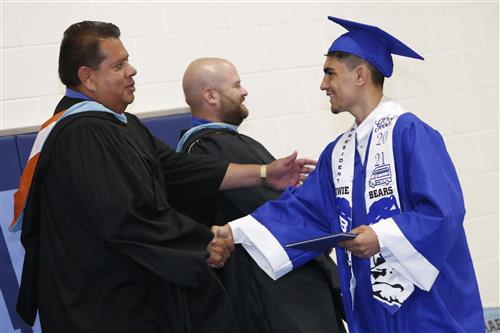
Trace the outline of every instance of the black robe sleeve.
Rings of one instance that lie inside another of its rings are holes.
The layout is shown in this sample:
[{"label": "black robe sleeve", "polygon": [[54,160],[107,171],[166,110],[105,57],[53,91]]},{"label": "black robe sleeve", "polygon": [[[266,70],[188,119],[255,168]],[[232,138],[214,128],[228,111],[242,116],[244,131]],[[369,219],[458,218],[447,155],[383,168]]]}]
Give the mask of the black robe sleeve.
[{"label": "black robe sleeve", "polygon": [[[161,141],[155,138],[155,143],[169,195],[169,200],[177,201],[204,202],[211,199],[217,195],[220,186],[227,170],[229,162],[219,160],[206,156],[199,156],[189,155],[185,153],[178,153]],[[199,184],[205,184],[200,187]]]}]

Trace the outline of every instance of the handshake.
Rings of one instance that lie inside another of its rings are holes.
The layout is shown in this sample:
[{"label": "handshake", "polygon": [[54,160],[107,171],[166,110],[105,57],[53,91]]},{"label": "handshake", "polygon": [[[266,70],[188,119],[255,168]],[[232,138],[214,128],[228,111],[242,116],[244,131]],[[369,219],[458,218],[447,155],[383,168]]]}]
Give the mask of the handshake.
[{"label": "handshake", "polygon": [[213,268],[222,268],[229,258],[234,248],[234,240],[232,234],[231,229],[227,223],[226,225],[222,226],[212,226],[211,230],[214,235],[214,237],[209,244],[207,248],[210,254],[209,258],[207,260],[208,265]]}]

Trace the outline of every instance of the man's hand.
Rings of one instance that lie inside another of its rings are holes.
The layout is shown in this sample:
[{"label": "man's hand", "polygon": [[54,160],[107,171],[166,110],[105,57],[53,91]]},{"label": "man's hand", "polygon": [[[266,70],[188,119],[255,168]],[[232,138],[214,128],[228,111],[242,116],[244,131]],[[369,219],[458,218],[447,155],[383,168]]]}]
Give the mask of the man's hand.
[{"label": "man's hand", "polygon": [[[299,185],[314,168],[316,161],[308,159],[297,159],[297,153],[295,152],[289,156],[275,161],[267,165],[267,170],[266,181],[268,186],[275,189],[280,190],[284,189],[289,186]],[[261,184],[261,169],[262,165],[252,164],[247,165],[230,163],[218,190],[227,190],[251,187],[257,186]]]},{"label": "man's hand", "polygon": [[316,161],[309,159],[297,159],[297,153],[295,150],[291,155],[274,161],[267,166],[267,185],[277,190],[282,190],[290,186],[295,186],[300,182],[304,181],[308,174],[315,169],[312,167],[316,165]]},{"label": "man's hand", "polygon": [[232,231],[229,225],[230,224],[226,224],[222,226],[219,226],[215,225],[211,227],[211,230],[215,237],[220,237],[229,239],[233,241],[233,236]]},{"label": "man's hand", "polygon": [[359,235],[355,238],[350,240],[339,242],[339,246],[344,248],[349,251],[354,255],[361,258],[369,258],[381,251],[380,248],[377,235],[370,226],[362,225],[350,231],[350,232]]},{"label": "man's hand", "polygon": [[[222,226],[224,227],[214,226],[213,225],[212,230],[214,237],[207,247],[210,254],[210,256],[207,260],[210,267],[217,268],[222,268],[229,258],[234,247],[234,243],[229,225]],[[225,227],[229,228],[229,233],[223,229]]]}]

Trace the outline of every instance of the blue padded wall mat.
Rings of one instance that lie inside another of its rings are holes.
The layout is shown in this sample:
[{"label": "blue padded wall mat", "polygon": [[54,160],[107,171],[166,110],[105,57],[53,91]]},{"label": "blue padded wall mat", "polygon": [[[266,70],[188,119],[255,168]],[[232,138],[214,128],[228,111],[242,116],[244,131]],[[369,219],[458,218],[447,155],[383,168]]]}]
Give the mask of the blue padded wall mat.
[{"label": "blue padded wall mat", "polygon": [[29,156],[34,142],[36,137],[36,133],[30,133],[26,134],[16,135],[17,146],[19,157],[19,162],[21,166],[21,170],[23,170],[26,165]]},{"label": "blue padded wall mat", "polygon": [[185,113],[187,114],[182,114],[164,117],[159,117],[144,119],[141,120],[147,128],[151,131],[154,136],[166,143],[171,147],[175,149],[180,138],[180,132],[184,129],[189,129],[191,126],[191,113]]},{"label": "blue padded wall mat", "polygon": [[16,138],[13,136],[0,137],[0,191],[4,191],[17,188],[19,185],[19,180],[21,173],[21,169],[18,157],[18,151],[16,143]]}]

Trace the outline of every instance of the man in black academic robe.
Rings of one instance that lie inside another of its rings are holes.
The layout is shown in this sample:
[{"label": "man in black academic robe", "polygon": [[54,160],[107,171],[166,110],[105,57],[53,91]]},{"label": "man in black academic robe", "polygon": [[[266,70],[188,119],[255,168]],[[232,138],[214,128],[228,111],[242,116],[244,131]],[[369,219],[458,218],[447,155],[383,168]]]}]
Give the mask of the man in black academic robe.
[{"label": "man in black academic robe", "polygon": [[[125,332],[236,332],[234,318],[227,316],[231,305],[207,263],[222,265],[229,255],[230,240],[219,239],[211,242],[213,236],[209,230],[171,207],[170,201],[191,202],[195,210],[198,202],[203,202],[216,195],[218,189],[259,183],[258,166],[239,166],[207,158],[179,154],[152,136],[136,117],[125,112],[125,107],[133,101],[135,88],[133,77],[137,71],[128,63],[128,55],[119,38],[120,32],[114,24],[87,21],[72,25],[66,30],[60,51],[59,74],[67,88],[66,93],[56,108],[55,114],[39,134],[16,196],[15,218],[12,228],[22,228],[21,240],[26,251],[17,310],[26,322],[32,326],[38,309],[43,332],[74,333]],[[276,176],[274,186],[299,178],[297,170],[302,168],[301,162],[268,165],[268,170]],[[26,205],[19,199],[27,192]],[[26,191],[27,179],[32,182]],[[32,178],[28,170],[35,170]]]},{"label": "man in black academic robe", "polygon": [[[241,246],[237,245],[223,270],[219,275],[232,301],[240,332],[345,332],[341,318],[342,308],[338,280],[337,267],[327,255],[323,255],[275,282],[259,268]],[[275,159],[264,146],[250,137],[239,133],[237,127],[249,113],[243,102],[247,92],[241,85],[240,79],[234,66],[226,60],[213,58],[197,59],[189,65],[184,75],[183,85],[187,103],[190,105],[193,116],[193,127],[184,133],[177,149],[193,155],[208,155],[222,161],[241,163],[267,164]],[[187,208],[178,208],[198,221],[208,225],[216,224],[221,225],[248,214],[267,201],[277,199],[282,192],[271,189],[262,184],[260,186],[219,192],[212,202],[206,202],[203,210],[191,211]]]}]

